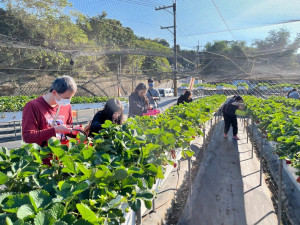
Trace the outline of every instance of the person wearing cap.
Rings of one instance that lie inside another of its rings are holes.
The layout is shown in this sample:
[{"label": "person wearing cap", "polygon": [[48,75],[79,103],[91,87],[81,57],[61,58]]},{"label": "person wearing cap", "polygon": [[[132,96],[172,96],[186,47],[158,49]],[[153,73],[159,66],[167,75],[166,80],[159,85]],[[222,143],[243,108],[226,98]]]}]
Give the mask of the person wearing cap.
[{"label": "person wearing cap", "polygon": [[160,100],[160,95],[158,90],[154,88],[154,81],[152,79],[148,79],[148,85],[149,87],[147,93],[147,98],[149,99],[151,106],[152,104],[154,109],[158,108],[157,100]]},{"label": "person wearing cap", "polygon": [[222,110],[224,118],[225,125],[224,130],[224,138],[228,138],[228,132],[230,128],[231,125],[233,129],[233,139],[240,140],[238,136],[237,135],[238,131],[238,127],[237,118],[235,113],[237,109],[243,110],[244,105],[243,104],[243,98],[240,96],[235,96],[229,100],[224,106]]},{"label": "person wearing cap", "polygon": [[56,79],[52,84],[49,92],[46,94],[35,99],[31,101],[26,104],[23,110],[22,127],[22,135],[24,142],[29,143],[35,143],[43,147],[47,145],[47,141],[52,137],[61,137],[62,134],[69,134],[72,130],[67,126],[73,123],[72,117],[71,104],[70,106],[71,99],[77,91],[77,86],[75,82],[72,77],[68,76],[63,76]]}]

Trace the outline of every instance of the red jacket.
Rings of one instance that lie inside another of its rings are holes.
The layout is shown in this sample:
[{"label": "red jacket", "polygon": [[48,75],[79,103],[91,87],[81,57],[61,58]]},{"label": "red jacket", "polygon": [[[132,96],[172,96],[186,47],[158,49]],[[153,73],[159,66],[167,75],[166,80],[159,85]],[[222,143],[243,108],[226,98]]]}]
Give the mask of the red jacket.
[{"label": "red jacket", "polygon": [[[22,132],[23,140],[27,143],[36,143],[42,146],[45,146],[50,138],[57,136],[55,129],[50,127],[58,109],[58,106],[52,107],[46,102],[42,96],[38,98],[31,101],[26,104],[23,110],[22,127]],[[69,104],[68,106],[61,106],[59,114],[55,124],[65,124],[69,125],[73,124],[71,107]]]}]

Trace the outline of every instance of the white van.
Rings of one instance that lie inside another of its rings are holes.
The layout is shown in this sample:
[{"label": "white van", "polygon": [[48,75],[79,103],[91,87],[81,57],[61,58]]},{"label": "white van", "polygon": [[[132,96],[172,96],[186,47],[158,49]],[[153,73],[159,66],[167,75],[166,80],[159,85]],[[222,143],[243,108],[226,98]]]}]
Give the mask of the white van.
[{"label": "white van", "polygon": [[159,92],[161,97],[173,97],[174,95],[174,91],[170,88],[167,88],[163,89],[158,89]]}]

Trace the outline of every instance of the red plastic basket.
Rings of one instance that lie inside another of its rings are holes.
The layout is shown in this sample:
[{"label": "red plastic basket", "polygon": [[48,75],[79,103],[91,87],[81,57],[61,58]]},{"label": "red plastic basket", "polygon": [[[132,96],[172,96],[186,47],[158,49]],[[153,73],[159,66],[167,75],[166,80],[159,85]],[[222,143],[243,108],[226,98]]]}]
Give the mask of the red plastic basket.
[{"label": "red plastic basket", "polygon": [[147,113],[143,113],[143,116],[154,116],[158,114],[160,114],[160,110],[148,110],[148,112]]}]

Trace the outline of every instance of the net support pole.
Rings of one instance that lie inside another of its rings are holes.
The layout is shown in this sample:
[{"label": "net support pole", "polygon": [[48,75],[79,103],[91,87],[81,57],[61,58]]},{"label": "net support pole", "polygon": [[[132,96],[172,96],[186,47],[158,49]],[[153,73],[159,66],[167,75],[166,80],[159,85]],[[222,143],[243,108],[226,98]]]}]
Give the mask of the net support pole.
[{"label": "net support pole", "polygon": [[155,198],[153,198],[152,203],[152,212],[155,212]]},{"label": "net support pole", "polygon": [[264,140],[262,136],[261,142],[260,157],[260,187],[262,184],[262,174],[263,170],[262,166],[263,166],[262,160],[263,156],[262,158],[263,150],[263,144]]},{"label": "net support pole", "polygon": [[191,203],[192,199],[192,182],[191,167],[191,159],[192,158],[188,157],[188,172],[189,180],[188,178],[189,182],[188,180],[189,184],[189,214],[192,215],[192,201]]},{"label": "net support pole", "polygon": [[218,111],[215,113],[214,120],[215,118],[215,125],[216,123],[217,113]]},{"label": "net support pole", "polygon": [[19,123],[20,129],[21,137],[23,140],[22,131],[22,121],[20,119]]},{"label": "net support pole", "polygon": [[189,178],[189,193],[190,203],[191,205],[191,201],[192,189],[192,178],[191,163],[191,159],[192,158],[188,157],[188,164]]},{"label": "net support pole", "polygon": [[[249,135],[248,130],[246,130],[247,140],[247,144],[249,141]],[[247,115],[247,121],[246,119],[247,123],[247,129],[249,125],[249,117]]]},{"label": "net support pole", "polygon": [[141,206],[136,212],[136,225],[141,225],[142,221],[141,210]]},{"label": "net support pole", "polygon": [[278,189],[278,225],[282,224],[281,223],[282,209],[282,174],[283,160],[281,159],[279,159],[279,175],[278,180],[279,178]]},{"label": "net support pole", "polygon": [[203,125],[203,150],[205,150],[205,125]]},{"label": "net support pole", "polygon": [[15,138],[16,136],[16,125],[14,120],[14,126]]},{"label": "net support pole", "polygon": [[252,149],[251,158],[253,158],[254,154],[254,123],[252,118]]}]

